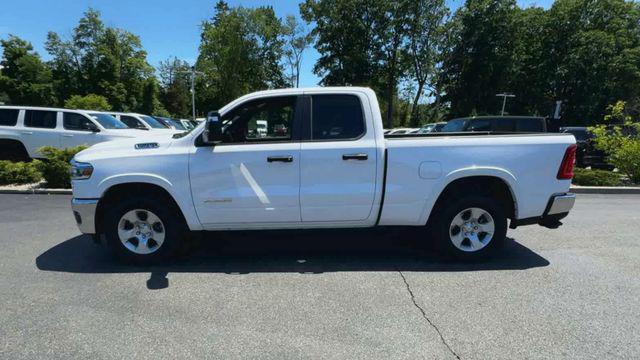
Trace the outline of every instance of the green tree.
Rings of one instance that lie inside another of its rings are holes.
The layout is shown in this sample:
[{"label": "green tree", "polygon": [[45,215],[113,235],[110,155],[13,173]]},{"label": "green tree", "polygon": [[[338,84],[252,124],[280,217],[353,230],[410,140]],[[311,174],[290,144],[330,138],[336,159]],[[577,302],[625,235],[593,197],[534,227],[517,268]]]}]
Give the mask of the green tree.
[{"label": "green tree", "polygon": [[285,83],[281,62],[283,51],[282,25],[271,7],[259,7],[251,9],[242,7],[230,8],[225,1],[217,1],[213,18],[203,23],[199,56],[195,67],[204,74],[197,83],[198,108],[215,109],[240,96],[252,91],[264,89],[283,87]]},{"label": "green tree", "polygon": [[146,53],[143,49],[139,37],[127,31],[105,26],[100,18],[100,13],[90,8],[80,20],[69,40],[62,40],[58,34],[50,31],[46,44],[46,48],[53,58],[50,63],[53,70],[54,84],[57,96],[60,102],[72,95],[78,95],[97,94],[106,97],[115,110],[124,110],[141,111],[143,104],[142,98],[145,85],[148,79],[153,77],[153,68],[146,62]]},{"label": "green tree", "polygon": [[609,156],[609,161],[623,173],[627,175],[634,183],[640,183],[640,136],[640,121],[629,112],[624,101],[619,101],[614,104],[607,107],[607,113],[604,117],[604,121],[610,125],[615,124],[614,126],[600,125],[589,129],[596,135],[594,140],[597,148],[606,152]]},{"label": "green tree", "polygon": [[547,81],[551,84],[550,94],[553,99],[564,100],[563,117],[570,123],[592,124],[598,122],[602,119],[608,105],[620,100],[630,101],[640,96],[640,89],[637,85],[640,81],[640,5],[636,2],[620,0],[557,0],[548,11],[548,17],[545,27]]},{"label": "green tree", "polygon": [[190,67],[186,61],[180,60],[174,57],[160,62],[158,70],[160,81],[160,100],[168,112],[177,117],[189,117],[191,110],[190,77],[189,75]]},{"label": "green tree", "polygon": [[283,26],[283,31],[285,38],[284,56],[289,68],[289,82],[291,87],[299,87],[300,68],[303,54],[312,42],[313,38],[311,34],[307,33],[303,26],[297,21],[296,16],[288,15]]},{"label": "green tree", "polygon": [[391,128],[394,114],[398,114],[393,107],[398,96],[397,91],[398,83],[407,75],[408,65],[405,53],[408,29],[409,15],[412,2],[407,0],[399,1],[369,0],[307,0],[300,5],[302,17],[308,22],[315,22],[316,26],[312,33],[317,39],[315,47],[321,55],[314,67],[314,72],[322,77],[321,84],[326,85],[354,85],[369,86],[381,94],[381,105],[384,109],[385,125]]},{"label": "green tree", "polygon": [[112,109],[111,105],[109,104],[107,99],[103,96],[98,95],[94,94],[89,94],[84,96],[76,95],[72,96],[64,102],[64,107],[71,109],[81,109],[92,110],[107,111]]},{"label": "green tree", "polygon": [[440,61],[440,52],[443,46],[445,25],[449,12],[443,0],[418,0],[411,3],[409,10],[407,51],[407,56],[410,63],[409,78],[416,87],[411,105],[410,125],[414,127],[419,126],[426,122],[425,116],[421,116],[419,102],[423,97],[425,88],[429,88],[430,95],[435,95],[437,104],[439,101],[439,93],[437,87],[437,65]]},{"label": "green tree", "polygon": [[313,71],[322,78],[321,84],[327,86],[339,85],[374,86],[379,73],[378,62],[379,51],[375,49],[381,49],[380,41],[373,30],[380,18],[381,1],[351,0],[307,0],[300,5],[301,17],[309,23],[314,22],[315,26],[311,33],[316,39],[315,47],[320,55],[314,67]]},{"label": "green tree", "polygon": [[4,93],[7,101],[13,104],[28,105],[39,105],[46,106],[53,105],[55,100],[51,83],[52,79],[52,75],[50,70],[35,51],[30,43],[15,36],[11,35],[6,39],[0,40],[0,44],[3,49],[3,56],[0,62],[0,94]]},{"label": "green tree", "polygon": [[165,116],[169,114],[168,113],[159,100],[159,86],[155,78],[151,77],[151,78],[146,79],[143,89],[141,106],[139,111],[145,114]]},{"label": "green tree", "polygon": [[499,104],[495,95],[499,92],[513,90],[508,88],[508,75],[512,65],[513,39],[511,33],[516,6],[515,0],[467,0],[463,6],[456,12],[449,27],[450,32],[447,36],[448,43],[445,50],[441,80],[444,100],[450,102],[452,116],[467,116],[474,111],[480,114],[496,113]]}]

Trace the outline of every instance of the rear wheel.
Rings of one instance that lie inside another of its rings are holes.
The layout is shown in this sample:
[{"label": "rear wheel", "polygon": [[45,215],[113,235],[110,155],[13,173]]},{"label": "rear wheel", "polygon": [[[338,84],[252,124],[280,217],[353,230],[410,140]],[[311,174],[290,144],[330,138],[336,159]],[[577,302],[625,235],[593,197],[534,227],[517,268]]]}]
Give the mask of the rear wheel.
[{"label": "rear wheel", "polygon": [[107,243],[114,253],[123,261],[142,265],[155,264],[168,259],[176,254],[182,239],[186,234],[186,227],[175,213],[171,211],[171,207],[157,200],[144,198],[131,198],[119,202],[110,207],[105,216],[104,227]]},{"label": "rear wheel", "polygon": [[507,219],[504,210],[499,202],[490,197],[480,196],[453,199],[442,207],[431,225],[433,233],[440,249],[449,255],[462,260],[477,260],[485,258],[491,255],[503,245],[506,236],[507,226]]}]

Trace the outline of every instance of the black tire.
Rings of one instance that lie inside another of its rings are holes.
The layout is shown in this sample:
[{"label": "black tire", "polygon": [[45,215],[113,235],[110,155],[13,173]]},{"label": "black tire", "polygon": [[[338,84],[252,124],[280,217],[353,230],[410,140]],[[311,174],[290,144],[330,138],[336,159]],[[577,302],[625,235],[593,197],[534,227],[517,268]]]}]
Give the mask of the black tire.
[{"label": "black tire", "polygon": [[13,140],[0,140],[0,160],[7,160],[17,162],[23,161],[26,162],[31,160],[31,159],[24,146],[21,142]]},{"label": "black tire", "polygon": [[[446,255],[464,261],[476,261],[489,258],[497,252],[503,245],[506,237],[507,227],[507,219],[505,211],[499,201],[487,196],[481,195],[477,196],[467,195],[463,195],[460,197],[452,197],[446,200],[444,205],[439,207],[435,216],[429,224],[432,234],[435,239],[437,248]],[[489,213],[493,220],[495,230],[492,237],[485,246],[478,250],[472,251],[473,250],[464,251],[456,246],[451,239],[450,233],[452,230],[452,222],[457,215],[463,211],[470,208],[479,208]]]},{"label": "black tire", "polygon": [[[187,235],[188,231],[187,226],[177,212],[178,210],[168,204],[163,198],[131,197],[120,200],[109,207],[105,213],[103,227],[107,243],[112,252],[123,262],[138,265],[150,265],[157,264],[168,261],[178,253],[183,239]],[[148,254],[138,254],[128,249],[120,240],[118,233],[118,229],[122,216],[135,209],[140,209],[149,211],[161,220],[163,226],[161,228],[164,233],[164,239],[162,243],[155,251]]]}]

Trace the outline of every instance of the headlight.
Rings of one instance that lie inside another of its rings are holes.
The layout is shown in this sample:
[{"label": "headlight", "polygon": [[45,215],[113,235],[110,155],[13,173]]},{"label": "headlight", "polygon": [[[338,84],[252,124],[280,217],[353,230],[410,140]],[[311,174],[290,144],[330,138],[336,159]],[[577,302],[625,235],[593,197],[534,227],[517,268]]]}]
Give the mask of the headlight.
[{"label": "headlight", "polygon": [[76,180],[89,179],[93,172],[93,167],[91,164],[87,163],[78,162],[74,160],[71,160],[70,165],[71,163],[70,176],[72,180]]}]

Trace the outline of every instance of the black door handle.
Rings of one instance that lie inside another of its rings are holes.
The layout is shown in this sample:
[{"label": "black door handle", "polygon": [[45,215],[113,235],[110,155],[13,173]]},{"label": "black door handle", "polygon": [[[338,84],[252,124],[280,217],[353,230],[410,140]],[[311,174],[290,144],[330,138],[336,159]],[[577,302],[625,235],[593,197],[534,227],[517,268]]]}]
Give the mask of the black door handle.
[{"label": "black door handle", "polygon": [[360,153],[356,154],[343,154],[342,157],[343,160],[361,160],[359,161],[367,160],[368,158],[368,154],[364,153]]},{"label": "black door handle", "polygon": [[293,156],[289,156],[273,156],[267,157],[267,161],[270,162],[293,162]]}]

